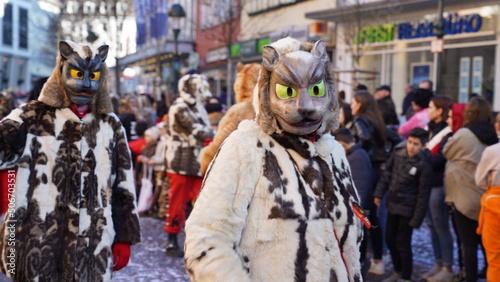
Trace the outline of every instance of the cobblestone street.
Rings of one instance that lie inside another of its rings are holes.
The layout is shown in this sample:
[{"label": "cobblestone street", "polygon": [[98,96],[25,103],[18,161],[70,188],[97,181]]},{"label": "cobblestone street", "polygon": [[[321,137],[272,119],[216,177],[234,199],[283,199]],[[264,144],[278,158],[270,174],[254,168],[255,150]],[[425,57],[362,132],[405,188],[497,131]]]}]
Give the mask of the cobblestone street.
[{"label": "cobblestone street", "polygon": [[[164,246],[166,242],[166,233],[163,229],[163,221],[147,217],[140,217],[142,237],[142,242],[132,247],[132,255],[128,266],[121,270],[114,273],[112,282],[156,282],[165,281],[180,282],[189,281],[189,278],[185,271],[183,258],[174,258],[166,256],[164,252]],[[433,267],[433,256],[428,228],[424,224],[421,228],[414,231],[413,240],[414,265],[412,281],[421,281],[420,277]],[[388,276],[392,273],[392,268],[389,254],[385,254],[383,259],[386,266],[386,272],[385,276],[369,275],[365,278],[365,281],[377,282]],[[1,273],[0,282],[11,281]],[[481,254],[479,261],[479,269],[483,268],[483,259]],[[182,233],[179,238],[182,245],[185,240]],[[454,270],[457,271],[457,263],[455,263]]]}]

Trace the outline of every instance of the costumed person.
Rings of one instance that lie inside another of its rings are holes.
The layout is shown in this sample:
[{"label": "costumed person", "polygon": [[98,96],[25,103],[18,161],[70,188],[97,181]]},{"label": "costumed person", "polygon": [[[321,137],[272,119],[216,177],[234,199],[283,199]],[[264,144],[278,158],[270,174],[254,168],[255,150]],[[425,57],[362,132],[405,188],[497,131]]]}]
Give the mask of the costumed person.
[{"label": "costumed person", "polygon": [[203,179],[200,172],[199,153],[206,139],[211,139],[214,135],[203,102],[211,96],[208,83],[206,77],[198,74],[184,75],[178,82],[179,96],[169,109],[168,118],[166,161],[166,166],[167,175],[170,181],[169,202],[167,213],[165,230],[169,233],[166,251],[167,256],[182,257],[184,253],[178,244],[177,236],[182,230],[186,217],[186,209],[188,201],[196,199],[200,190]]},{"label": "costumed person", "polygon": [[[475,173],[475,181],[477,186],[482,189],[487,190],[481,199],[481,207],[478,226],[477,233],[482,236],[482,242],[486,253],[486,257],[488,264],[486,276],[487,281],[494,281],[500,277],[500,242],[497,237],[500,232],[500,146],[500,143],[489,146],[483,151],[482,156]],[[498,123],[496,125],[497,133],[500,133],[500,127]]]},{"label": "costumed person", "polygon": [[113,110],[107,88],[107,68],[105,62],[109,46],[104,45],[96,49],[86,44],[79,44],[69,41],[60,41],[59,46],[60,53],[53,72],[43,88],[39,98],[16,109],[0,123],[0,169],[17,164],[18,172],[11,202],[15,207],[8,210],[0,229],[0,270],[16,281],[111,281],[112,270],[117,270],[127,265],[130,254],[130,245],[140,241],[140,234],[130,152],[128,148],[124,130]]},{"label": "costumed person", "polygon": [[240,62],[236,66],[238,73],[234,85],[234,91],[237,103],[230,107],[219,123],[218,130],[212,142],[202,149],[200,154],[201,158],[201,174],[204,176],[209,165],[223,141],[236,129],[242,120],[255,118],[255,111],[253,108],[252,103],[253,91],[258,79],[258,75],[261,68],[260,64],[256,63],[252,63],[244,65]]},{"label": "costumed person", "polygon": [[255,120],[243,120],[237,129],[223,143],[207,171],[202,191],[186,224],[185,261],[187,271],[193,281],[360,281],[359,244],[362,238],[362,223],[354,213],[363,212],[357,207],[358,199],[351,176],[349,165],[343,148],[329,133],[338,127],[338,100],[335,94],[332,68],[323,42],[308,43],[287,37],[264,47],[262,68],[254,95]]}]

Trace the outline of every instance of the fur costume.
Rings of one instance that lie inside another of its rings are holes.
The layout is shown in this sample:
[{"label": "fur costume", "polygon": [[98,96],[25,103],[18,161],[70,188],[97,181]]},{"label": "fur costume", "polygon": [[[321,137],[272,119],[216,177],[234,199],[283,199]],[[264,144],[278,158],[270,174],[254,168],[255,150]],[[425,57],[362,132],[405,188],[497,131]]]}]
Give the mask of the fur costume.
[{"label": "fur costume", "polygon": [[361,221],[356,217],[351,206],[358,201],[344,149],[329,133],[338,126],[338,109],[330,63],[323,42],[303,43],[291,38],[285,38],[263,48],[263,65],[254,97],[256,121],[245,120],[223,143],[208,170],[200,195],[186,224],[185,261],[187,271],[193,281],[360,281],[359,245],[362,235]]},{"label": "fur costume", "polygon": [[[135,244],[141,240],[136,207],[136,201],[131,159],[123,127],[118,118],[112,111],[110,98],[107,92],[106,81],[107,70],[104,61],[108,47],[95,49],[90,46],[61,41],[60,46],[61,54],[58,59],[52,75],[46,83],[38,100],[30,102],[15,110],[0,123],[0,169],[16,164],[18,169],[15,185],[9,200],[13,205],[7,212],[0,230],[0,270],[16,281],[110,281],[113,267],[112,244],[117,243]],[[68,106],[75,101],[88,101],[91,111],[81,118]],[[79,86],[74,83],[74,90],[70,90],[67,82],[73,80],[84,80],[88,74],[92,79],[82,82],[83,92],[74,92]],[[70,99],[66,91],[73,91]],[[74,78],[68,78],[67,70]]]},{"label": "fur costume", "polygon": [[236,129],[242,120],[255,118],[255,111],[252,105],[253,90],[257,82],[259,72],[261,67],[260,64],[254,63],[244,65],[238,62],[237,67],[238,74],[235,81],[234,88],[237,103],[230,108],[219,123],[217,134],[215,136],[213,141],[207,147],[203,148],[200,154],[201,156],[201,174],[205,175],[208,166],[212,160],[223,141]]},{"label": "fur costume", "polygon": [[183,76],[180,80],[179,85],[180,97],[175,100],[168,113],[168,134],[166,159],[167,167],[166,171],[169,173],[196,176],[201,176],[200,171],[199,154],[200,150],[203,146],[205,139],[213,137],[213,132],[211,128],[207,113],[203,105],[203,100],[211,96],[208,83],[205,77],[197,74]]}]

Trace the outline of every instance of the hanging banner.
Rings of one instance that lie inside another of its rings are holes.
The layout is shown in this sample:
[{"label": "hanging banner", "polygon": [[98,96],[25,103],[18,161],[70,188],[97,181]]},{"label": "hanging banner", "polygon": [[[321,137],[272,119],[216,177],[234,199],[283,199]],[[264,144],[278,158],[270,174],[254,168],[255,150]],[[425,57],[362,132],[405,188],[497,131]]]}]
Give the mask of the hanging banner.
[{"label": "hanging banner", "polygon": [[160,37],[166,35],[167,25],[167,0],[149,0],[148,12],[150,23],[149,28],[150,26],[150,37],[155,38]]},{"label": "hanging banner", "polygon": [[146,43],[146,38],[147,34],[146,27],[146,13],[145,8],[146,0],[134,0],[134,4],[136,20],[137,29],[136,40],[137,45],[142,45]]}]

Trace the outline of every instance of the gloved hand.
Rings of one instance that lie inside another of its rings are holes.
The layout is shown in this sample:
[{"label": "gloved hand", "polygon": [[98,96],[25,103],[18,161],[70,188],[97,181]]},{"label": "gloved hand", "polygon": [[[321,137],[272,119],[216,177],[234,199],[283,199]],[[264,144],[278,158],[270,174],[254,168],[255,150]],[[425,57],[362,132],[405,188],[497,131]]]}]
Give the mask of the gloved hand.
[{"label": "gloved hand", "polygon": [[112,247],[113,257],[113,271],[117,271],[125,267],[128,263],[130,256],[131,253],[130,248],[130,243],[123,243],[115,242]]}]

